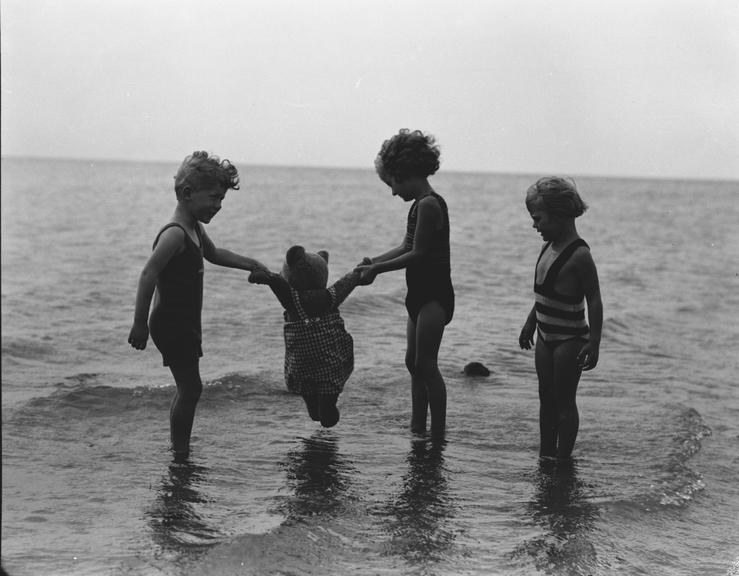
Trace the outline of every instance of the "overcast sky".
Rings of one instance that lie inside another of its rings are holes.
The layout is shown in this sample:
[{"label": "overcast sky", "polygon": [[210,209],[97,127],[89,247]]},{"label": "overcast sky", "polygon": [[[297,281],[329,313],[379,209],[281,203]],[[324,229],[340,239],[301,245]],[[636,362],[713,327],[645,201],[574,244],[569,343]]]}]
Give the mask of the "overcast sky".
[{"label": "overcast sky", "polygon": [[739,179],[739,3],[734,0],[267,0],[0,0],[3,156],[20,155],[179,161],[194,149],[205,149],[238,163],[370,167],[382,141],[403,127],[434,133],[442,147],[442,170]]}]

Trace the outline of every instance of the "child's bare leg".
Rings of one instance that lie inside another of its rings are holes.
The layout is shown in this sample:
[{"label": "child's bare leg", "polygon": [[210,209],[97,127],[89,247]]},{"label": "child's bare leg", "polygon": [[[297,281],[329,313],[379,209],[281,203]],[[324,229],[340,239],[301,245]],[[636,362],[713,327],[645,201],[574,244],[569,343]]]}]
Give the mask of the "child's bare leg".
[{"label": "child's bare leg", "polygon": [[318,421],[321,419],[320,415],[318,399],[318,395],[301,395],[304,400],[310,417],[314,421]]},{"label": "child's bare leg", "polygon": [[436,438],[443,438],[445,433],[446,411],[447,394],[444,380],[438,368],[438,354],[446,322],[446,311],[438,302],[433,301],[424,305],[419,312],[416,324],[416,359],[415,374],[425,385],[431,417],[431,435]]},{"label": "child's bare leg", "polygon": [[192,365],[187,367],[177,366],[171,366],[170,369],[174,377],[177,389],[170,408],[170,430],[172,449],[177,453],[185,453],[189,451],[191,433],[197,404],[202,392],[202,384],[199,372],[199,365],[197,361]]},{"label": "child's bare leg", "polygon": [[337,424],[340,418],[340,414],[337,406],[338,394],[323,394],[317,396],[321,424],[325,427],[332,427]]},{"label": "child's bare leg", "polygon": [[535,351],[535,362],[539,385],[539,397],[540,403],[539,416],[540,438],[540,450],[539,455],[543,457],[556,457],[557,451],[558,419],[554,380],[554,370],[553,353],[549,346],[538,336]]},{"label": "child's bare leg", "polygon": [[577,356],[584,344],[582,340],[574,339],[562,343],[553,351],[553,380],[556,399],[558,440],[557,445],[557,457],[563,459],[569,458],[573,450],[579,428],[579,415],[576,403],[576,392],[581,374],[581,370],[577,360]]},{"label": "child's bare leg", "polygon": [[425,433],[427,420],[428,406],[428,397],[426,388],[426,384],[417,373],[416,366],[416,323],[409,317],[407,323],[407,347],[405,360],[406,366],[411,376],[411,386],[412,408],[410,428],[412,432],[420,434]]}]

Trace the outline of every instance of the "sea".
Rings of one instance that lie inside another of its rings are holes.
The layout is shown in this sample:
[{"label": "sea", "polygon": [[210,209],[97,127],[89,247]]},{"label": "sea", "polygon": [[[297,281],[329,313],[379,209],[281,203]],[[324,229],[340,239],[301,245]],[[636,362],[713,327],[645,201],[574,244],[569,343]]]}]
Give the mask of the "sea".
[{"label": "sea", "polygon": [[[452,271],[458,307],[443,337],[438,361],[448,392],[447,440],[440,442],[410,433],[410,379],[404,364],[406,329],[403,271],[383,274],[372,285],[355,289],[342,306],[342,315],[355,343],[355,369],[339,400],[341,422],[327,430],[309,419],[302,400],[285,390],[282,308],[267,287],[249,284],[247,272],[206,264],[203,317],[202,397],[197,410],[190,457],[177,460],[169,450],[168,412],[175,385],[152,342],[141,352],[127,345],[138,278],[157,232],[174,211],[173,163],[2,158],[2,568],[11,576],[353,575],[739,576],[739,182],[573,176],[589,209],[577,222],[599,270],[605,315],[600,363],[581,378],[578,394],[581,427],[571,463],[555,463],[538,459],[538,397],[533,352],[519,349],[517,336],[533,302],[533,269],[542,243],[524,206],[525,188],[542,175],[440,172],[430,180],[450,209]],[[259,259],[277,272],[290,245],[329,251],[331,283],[364,258],[382,253],[402,242],[409,205],[393,195],[372,170],[238,165],[243,185],[227,194],[222,210],[205,229],[215,245]],[[471,361],[489,367],[490,376],[467,376],[462,369]]]}]

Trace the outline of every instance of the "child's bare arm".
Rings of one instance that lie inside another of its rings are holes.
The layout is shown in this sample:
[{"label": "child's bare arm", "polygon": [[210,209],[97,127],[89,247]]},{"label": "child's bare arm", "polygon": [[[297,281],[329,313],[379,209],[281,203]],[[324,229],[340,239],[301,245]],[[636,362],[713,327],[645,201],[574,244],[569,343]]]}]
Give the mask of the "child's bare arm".
[{"label": "child's bare arm", "polygon": [[442,215],[441,208],[436,200],[429,197],[419,202],[418,207],[416,228],[413,246],[409,248],[404,245],[402,251],[398,247],[394,252],[395,256],[381,260],[373,259],[372,264],[361,266],[357,268],[360,272],[366,271],[366,274],[373,275],[404,268],[416,260],[423,257],[429,250],[433,233],[438,226]]},{"label": "child's bare arm", "polygon": [[578,360],[583,370],[591,370],[597,365],[599,358],[599,350],[601,339],[603,319],[603,308],[596,266],[589,251],[583,251],[582,255],[576,260],[576,269],[581,281],[587,303],[588,315],[588,322],[590,326],[590,333],[589,340],[578,355]]},{"label": "child's bare arm", "polygon": [[184,231],[178,227],[170,227],[162,233],[152,253],[142,271],[139,278],[136,299],[133,325],[130,331],[128,341],[132,347],[141,350],[145,349],[149,335],[148,322],[148,316],[157,280],[161,272],[172,257],[182,249],[184,242]]},{"label": "child's bare arm", "polygon": [[534,343],[534,336],[536,329],[536,310],[534,305],[531,310],[521,331],[519,337],[519,344],[522,349],[531,349]]},{"label": "child's bare arm", "polygon": [[382,262],[396,258],[411,249],[405,245],[405,241],[403,243],[396,247],[378,256],[371,258],[365,258],[361,264],[369,264]]},{"label": "child's bare arm", "polygon": [[207,234],[201,227],[203,243],[203,253],[206,260],[216,265],[250,271],[261,269],[267,270],[267,267],[259,261],[249,257],[241,255],[223,248],[217,248]]}]

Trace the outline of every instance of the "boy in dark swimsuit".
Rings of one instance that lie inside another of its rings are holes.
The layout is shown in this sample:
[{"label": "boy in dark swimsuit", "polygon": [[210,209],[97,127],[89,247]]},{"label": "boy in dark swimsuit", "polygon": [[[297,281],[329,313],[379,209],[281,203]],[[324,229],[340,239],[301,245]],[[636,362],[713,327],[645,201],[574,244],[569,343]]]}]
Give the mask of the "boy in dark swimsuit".
[{"label": "boy in dark swimsuit", "polygon": [[204,152],[195,152],[183,161],[175,177],[176,207],[170,222],[162,228],[155,239],[152,252],[139,278],[134,319],[128,341],[137,350],[145,350],[150,330],[152,339],[162,355],[164,365],[169,367],[176,383],[176,392],[170,409],[170,426],[172,449],[177,455],[186,455],[189,451],[190,439],[196,406],[202,391],[202,384],[199,372],[199,359],[202,355],[201,318],[203,287],[203,258],[217,265],[252,271],[267,268],[258,261],[215,246],[200,223],[208,224],[219,210],[228,189],[240,189],[237,169],[227,160],[221,160]]},{"label": "boy in dark swimsuit", "polygon": [[446,407],[446,390],[444,381],[438,367],[438,352],[445,327],[453,317],[455,299],[450,270],[449,217],[447,206],[443,198],[433,190],[427,179],[438,170],[440,152],[433,137],[418,131],[402,130],[384,143],[375,161],[376,170],[381,180],[390,187],[393,195],[413,204],[409,211],[405,238],[399,246],[374,258],[365,258],[357,269],[362,273],[362,283],[372,282],[377,274],[405,268],[408,292],[405,301],[408,314],[406,364],[411,375],[412,393],[411,431],[418,433],[425,433],[427,414],[431,413],[431,435],[436,438],[443,438],[445,431]]},{"label": "boy in dark swimsuit", "polygon": [[[519,336],[519,344],[522,349],[531,349],[536,331],[535,363],[539,382],[540,414],[540,456],[566,459],[571,456],[579,426],[579,416],[575,397],[582,370],[595,369],[599,356],[603,310],[596,267],[586,242],[579,237],[575,225],[575,218],[583,214],[587,207],[580,197],[573,182],[557,177],[547,177],[539,180],[527,190],[526,205],[533,220],[533,226],[541,235],[545,242],[536,265],[534,286],[535,303]],[[587,301],[587,322],[585,316]]]}]

